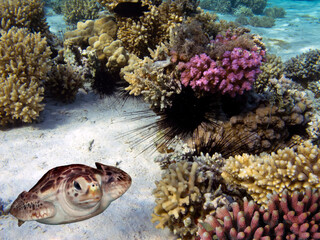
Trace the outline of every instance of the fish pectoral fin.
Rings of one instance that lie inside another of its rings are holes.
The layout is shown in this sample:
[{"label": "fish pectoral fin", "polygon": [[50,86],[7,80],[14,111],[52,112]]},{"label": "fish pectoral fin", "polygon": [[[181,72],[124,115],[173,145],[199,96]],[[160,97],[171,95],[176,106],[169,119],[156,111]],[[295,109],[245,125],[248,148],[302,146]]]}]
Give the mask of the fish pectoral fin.
[{"label": "fish pectoral fin", "polygon": [[27,192],[22,192],[18,197],[13,203],[9,212],[19,220],[24,221],[37,220],[42,219],[49,218],[55,215],[56,211],[54,205],[50,202],[44,201],[39,198],[36,194]]}]

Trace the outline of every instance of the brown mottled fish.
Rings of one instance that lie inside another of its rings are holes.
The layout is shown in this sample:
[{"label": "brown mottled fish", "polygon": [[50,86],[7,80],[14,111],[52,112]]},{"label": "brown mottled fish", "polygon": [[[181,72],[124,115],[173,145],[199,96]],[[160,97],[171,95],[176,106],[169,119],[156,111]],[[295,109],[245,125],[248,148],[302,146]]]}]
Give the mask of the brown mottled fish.
[{"label": "brown mottled fish", "polygon": [[56,167],[50,170],[38,181],[36,185],[27,192],[25,191],[21,193],[11,206],[10,213],[18,219],[19,226],[26,221],[34,220],[46,224],[62,224],[75,222],[84,220],[100,214],[109,206],[111,202],[123,195],[131,185],[131,177],[125,172],[118,168],[101,164],[102,163],[95,163],[97,168],[93,168],[85,165],[77,164]]}]

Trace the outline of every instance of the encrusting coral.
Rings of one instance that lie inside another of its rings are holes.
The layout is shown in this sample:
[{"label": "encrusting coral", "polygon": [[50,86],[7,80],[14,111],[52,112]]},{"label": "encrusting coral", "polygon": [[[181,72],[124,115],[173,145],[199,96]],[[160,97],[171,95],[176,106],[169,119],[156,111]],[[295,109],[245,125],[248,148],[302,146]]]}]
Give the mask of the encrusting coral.
[{"label": "encrusting coral", "polygon": [[320,149],[309,141],[306,141],[299,145],[289,148],[280,149],[276,153],[266,154],[268,153],[263,153],[258,156],[245,154],[228,158],[222,170],[222,177],[230,184],[236,184],[246,189],[256,202],[263,205],[267,205],[267,195],[275,192],[281,196],[286,189],[290,194],[296,191],[302,191],[308,188],[320,188]]},{"label": "encrusting coral", "polygon": [[37,118],[44,107],[42,103],[44,90],[41,83],[46,80],[51,67],[50,58],[51,51],[47,44],[46,39],[41,37],[40,33],[31,33],[25,28],[20,29],[13,27],[7,32],[2,32],[0,39],[0,125],[4,125],[15,122],[31,122]]},{"label": "encrusting coral", "polygon": [[253,201],[248,201],[245,197],[243,207],[236,203],[232,203],[232,212],[224,207],[218,209],[214,215],[208,215],[205,221],[199,224],[199,234],[201,240],[209,240],[216,239],[220,240],[227,239],[244,239],[248,240],[261,239],[272,239],[281,240],[288,239],[292,240],[297,239],[303,240],[312,239],[320,239],[320,202],[319,189],[313,189],[307,188],[305,193],[295,191],[291,196],[288,192],[284,192],[281,199],[276,193],[269,200],[267,209],[260,207]]}]

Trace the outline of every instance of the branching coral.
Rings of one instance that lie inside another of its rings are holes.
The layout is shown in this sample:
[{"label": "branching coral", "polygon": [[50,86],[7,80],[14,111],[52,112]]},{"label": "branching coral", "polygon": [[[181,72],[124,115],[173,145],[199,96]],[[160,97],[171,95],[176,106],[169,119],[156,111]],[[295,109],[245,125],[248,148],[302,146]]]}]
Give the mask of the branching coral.
[{"label": "branching coral", "polygon": [[63,50],[63,55],[58,56],[56,61],[57,63],[53,65],[51,71],[48,75],[48,80],[45,82],[46,92],[54,98],[58,99],[64,102],[72,102],[75,98],[78,91],[83,86],[85,75],[87,71],[84,67],[77,65],[73,55],[70,49]]},{"label": "branching coral", "polygon": [[281,60],[281,57],[277,57],[276,55],[272,54],[267,54],[266,57],[266,61],[262,64],[260,68],[261,72],[257,78],[254,84],[254,87],[257,92],[263,92],[261,91],[265,90],[269,91],[266,88],[270,86],[269,81],[270,83],[270,79],[281,79],[284,70],[284,66]]},{"label": "branching coral", "polygon": [[266,205],[267,201],[267,195],[274,192],[282,196],[284,190],[288,190],[290,194],[296,190],[301,191],[309,187],[312,188],[320,188],[320,183],[319,179],[320,175],[320,152],[319,148],[308,141],[307,141],[295,147],[286,148],[270,154],[263,153],[258,156],[243,154],[228,158],[224,167],[223,168],[222,176],[229,184],[238,184],[245,188],[252,197],[259,203]]},{"label": "branching coral", "polygon": [[285,62],[285,73],[286,77],[293,79],[294,81],[298,81],[304,84],[305,84],[309,81],[316,81],[320,79],[320,50],[316,49],[312,50],[310,50],[307,52],[292,58]]},{"label": "branching coral", "polygon": [[234,98],[237,94],[243,95],[244,91],[250,90],[257,76],[260,72],[259,68],[262,62],[262,57],[264,52],[259,53],[254,50],[250,51],[240,48],[235,48],[231,51],[226,51],[223,55],[220,66],[213,60],[205,54],[197,55],[190,59],[190,61],[186,63],[180,62],[178,66],[179,70],[182,71],[181,76],[181,81],[184,86],[190,85],[194,90],[197,90],[211,92],[220,92],[223,94],[228,94]]},{"label": "branching coral", "polygon": [[44,106],[41,102],[43,98],[44,89],[41,85],[42,81],[46,80],[47,74],[50,70],[50,56],[51,52],[45,39],[41,37],[40,33],[35,34],[29,33],[27,29],[23,28],[19,29],[13,26],[8,32],[3,32],[0,38],[0,125],[4,125],[8,123],[12,123],[17,121],[30,122],[38,117],[40,111],[42,111]]},{"label": "branching coral", "polygon": [[37,32],[46,33],[48,30],[48,26],[46,22],[45,15],[43,7],[44,3],[42,1],[34,0],[0,0],[0,18],[1,22],[0,25],[0,29],[7,30],[14,26],[21,28],[28,28],[29,31],[33,32]]},{"label": "branching coral", "polygon": [[123,68],[122,73],[124,75],[124,79],[131,85],[125,89],[136,96],[143,94],[145,101],[150,103],[152,108],[162,110],[172,105],[172,100],[171,96],[175,94],[179,94],[181,91],[181,85],[177,79],[175,70],[170,61],[169,52],[168,48],[163,44],[157,47],[155,51],[150,50],[151,58],[145,56],[144,60],[137,60],[127,67]]},{"label": "branching coral", "polygon": [[150,7],[150,11],[146,13],[142,16],[137,19],[118,17],[117,22],[119,29],[117,35],[118,39],[122,41],[126,49],[131,53],[133,53],[141,57],[148,55],[148,48],[154,49],[158,45],[163,42],[169,39],[170,29],[178,24],[182,22],[182,13],[178,9],[174,2],[171,3],[165,2],[158,7],[151,5]]},{"label": "branching coral", "polygon": [[319,228],[320,222],[320,203],[319,190],[312,190],[308,187],[305,194],[297,191],[290,196],[286,191],[280,200],[279,195],[273,195],[269,201],[267,209],[261,208],[254,202],[244,199],[244,204],[242,207],[237,203],[233,203],[231,212],[224,208],[218,208],[215,215],[209,215],[203,223],[199,224],[199,233],[201,240],[212,240],[214,235],[220,240],[225,239],[275,239],[279,240],[284,239],[299,239],[303,240],[312,239],[320,239],[320,232]]},{"label": "branching coral", "polygon": [[[211,157],[207,155],[196,156],[192,156],[193,152],[185,146],[179,151],[161,156],[156,160],[162,164],[162,167],[166,169],[162,179],[156,183],[157,187],[154,191],[157,205],[154,209],[151,222],[159,222],[157,228],[170,227],[168,228],[183,239],[191,239],[195,237],[197,229],[197,222],[211,212],[218,206],[227,205],[233,201],[231,195],[231,189],[227,190],[225,185],[221,182],[221,178],[219,174],[219,166],[221,166],[221,156],[217,154]],[[234,196],[238,196],[234,191]]]},{"label": "branching coral", "polygon": [[96,19],[98,16],[98,12],[102,9],[100,8],[95,0],[65,0],[65,1],[62,7],[62,11],[64,15],[64,18],[68,24],[77,24],[77,22],[84,20],[92,19]]}]

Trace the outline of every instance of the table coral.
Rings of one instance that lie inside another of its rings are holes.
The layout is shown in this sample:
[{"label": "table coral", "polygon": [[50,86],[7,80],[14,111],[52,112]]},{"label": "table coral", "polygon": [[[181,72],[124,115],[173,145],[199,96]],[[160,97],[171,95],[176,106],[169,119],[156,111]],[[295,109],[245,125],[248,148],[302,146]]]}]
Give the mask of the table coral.
[{"label": "table coral", "polygon": [[320,183],[319,179],[320,175],[320,152],[319,148],[308,141],[306,141],[296,147],[282,149],[270,154],[263,153],[258,156],[245,154],[228,158],[224,167],[223,168],[222,176],[229,184],[238,184],[246,189],[251,196],[260,204],[266,205],[267,201],[267,195],[274,192],[282,196],[284,190],[288,190],[290,194],[295,191],[302,191],[309,187],[312,188],[320,188]]},{"label": "table coral", "polygon": [[0,125],[4,125],[10,123],[22,121],[23,122],[31,122],[38,117],[44,106],[42,103],[44,90],[40,82],[47,80],[47,74],[50,70],[51,66],[50,61],[51,50],[47,45],[46,39],[41,37],[40,33],[29,33],[25,27],[20,29],[13,27],[7,32],[3,32],[0,38]]},{"label": "table coral", "polygon": [[312,190],[308,188],[305,193],[295,191],[291,196],[285,191],[281,199],[277,194],[272,196],[266,209],[260,207],[252,201],[245,199],[242,207],[237,203],[232,203],[232,212],[225,208],[218,208],[214,215],[208,215],[203,223],[200,223],[198,232],[201,240],[211,240],[216,238],[220,240],[225,239],[245,239],[249,240],[258,239],[275,239],[279,240],[286,239],[299,239],[303,240],[312,239],[320,239],[320,232],[319,228],[320,222],[320,203],[319,190]]}]

